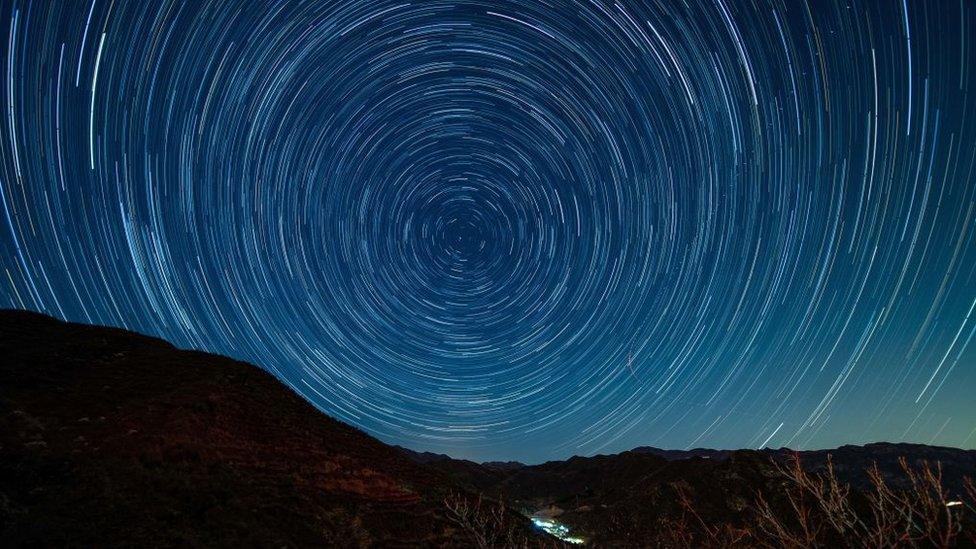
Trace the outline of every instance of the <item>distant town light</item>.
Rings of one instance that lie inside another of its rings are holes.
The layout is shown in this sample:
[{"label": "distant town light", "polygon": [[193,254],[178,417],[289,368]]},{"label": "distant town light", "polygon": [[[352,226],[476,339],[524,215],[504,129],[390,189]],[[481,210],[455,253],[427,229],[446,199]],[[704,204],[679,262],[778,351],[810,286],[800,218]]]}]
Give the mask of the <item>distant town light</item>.
[{"label": "distant town light", "polygon": [[537,527],[565,542],[573,544],[584,544],[585,540],[581,538],[572,536],[569,535],[569,528],[564,525],[552,520],[547,520],[539,518],[531,518],[533,524]]}]

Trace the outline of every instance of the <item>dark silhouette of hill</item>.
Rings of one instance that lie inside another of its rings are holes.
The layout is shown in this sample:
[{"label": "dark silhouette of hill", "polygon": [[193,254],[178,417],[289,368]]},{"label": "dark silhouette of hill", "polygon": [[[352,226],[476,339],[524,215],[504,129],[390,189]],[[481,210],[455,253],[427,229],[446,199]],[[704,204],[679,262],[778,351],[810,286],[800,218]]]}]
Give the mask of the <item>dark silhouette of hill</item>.
[{"label": "dark silhouette of hill", "polygon": [[[948,547],[930,539],[947,517],[961,518],[970,529],[952,539],[974,542],[971,515],[974,496],[963,480],[976,474],[976,451],[908,444],[881,443],[819,451],[763,450],[665,450],[643,447],[627,452],[528,465],[515,462],[480,463],[390,446],[326,416],[260,368],[223,357],[177,349],[164,341],[116,329],[65,323],[36,313],[0,310],[0,545],[147,546],[296,546],[453,547],[554,546],[555,540],[532,529],[524,515],[554,517],[595,547],[804,546],[862,546],[861,531],[890,541],[909,534],[922,540],[909,546]],[[876,464],[881,479],[909,495],[887,494],[888,515],[903,521],[886,529],[853,516],[874,516],[869,493],[878,482],[867,472]],[[935,485],[924,478],[921,488],[905,475],[901,457],[911,469],[938,463],[940,492],[928,507],[904,512]],[[795,456],[808,474],[829,474],[851,488],[814,493],[821,485],[791,475],[786,467]],[[802,491],[813,507],[814,538],[805,539],[806,527],[789,518]],[[841,532],[833,526],[848,519],[855,525]],[[843,499],[842,512],[826,508]]]},{"label": "dark silhouette of hill", "polygon": [[[178,350],[166,342],[117,329],[66,323],[28,311],[1,311],[0,322],[0,545],[23,545],[360,546],[473,546],[471,534],[444,508],[445,497],[469,498],[439,472],[418,464],[402,452],[321,413],[266,372],[248,364],[204,353]],[[506,511],[503,518],[512,529],[533,537],[528,519]]]}]

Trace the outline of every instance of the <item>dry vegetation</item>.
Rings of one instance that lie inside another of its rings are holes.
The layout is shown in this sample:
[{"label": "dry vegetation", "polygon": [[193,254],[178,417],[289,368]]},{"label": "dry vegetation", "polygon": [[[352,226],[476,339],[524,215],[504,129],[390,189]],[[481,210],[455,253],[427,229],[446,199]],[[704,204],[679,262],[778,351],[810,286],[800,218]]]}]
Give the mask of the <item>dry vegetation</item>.
[{"label": "dry vegetation", "polygon": [[520,528],[511,519],[511,513],[502,502],[487,499],[482,496],[473,497],[459,493],[452,493],[445,498],[444,504],[448,511],[448,518],[470,535],[479,549],[500,548],[550,548],[562,547],[562,544],[553,539],[546,539],[542,535],[527,537],[525,528]]},{"label": "dry vegetation", "polygon": [[[875,464],[866,471],[871,487],[859,491],[840,481],[830,458],[821,472],[811,472],[803,467],[797,455],[783,461],[773,461],[776,481],[755,492],[743,519],[723,521],[698,510],[694,495],[681,483],[672,484],[678,499],[677,514],[668,514],[648,530],[621,532],[601,544],[611,546],[674,547],[688,548],[727,547],[805,548],[810,547],[884,548],[905,547],[935,548],[976,547],[976,488],[970,478],[966,480],[962,493],[950,493],[944,488],[941,465],[922,462],[913,468],[904,458],[900,460],[900,475],[886,477]],[[540,546],[540,539],[526,539],[524,529],[516,528],[507,517],[504,503],[484,498],[452,493],[444,502],[449,518],[472,537],[480,548]],[[612,528],[615,517],[610,515],[603,527]],[[560,543],[553,539],[552,547]]]},{"label": "dry vegetation", "polygon": [[887,481],[875,465],[867,471],[872,489],[857,492],[839,480],[830,459],[824,472],[811,473],[804,469],[796,456],[784,463],[777,463],[776,467],[782,478],[781,490],[774,493],[756,493],[751,524],[711,524],[699,515],[691,498],[684,492],[680,491],[682,515],[666,523],[656,544],[665,547],[765,547],[775,548],[836,547],[865,548],[912,547],[939,548],[976,546],[976,490],[971,479],[966,480],[965,493],[949,495],[943,487],[941,465],[924,463],[914,468],[904,459],[900,460],[902,477]]}]

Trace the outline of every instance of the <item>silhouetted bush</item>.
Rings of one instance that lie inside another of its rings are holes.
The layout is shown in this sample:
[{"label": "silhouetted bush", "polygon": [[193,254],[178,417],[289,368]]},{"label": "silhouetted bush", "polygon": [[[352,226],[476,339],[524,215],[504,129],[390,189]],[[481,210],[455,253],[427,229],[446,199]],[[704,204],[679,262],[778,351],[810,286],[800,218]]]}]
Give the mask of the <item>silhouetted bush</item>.
[{"label": "silhouetted bush", "polygon": [[900,460],[902,478],[886,479],[875,464],[867,472],[871,488],[867,490],[855,490],[840,481],[829,458],[824,472],[811,473],[802,466],[798,457],[794,456],[785,462],[773,462],[781,480],[780,490],[757,492],[750,517],[744,524],[713,523],[700,516],[691,497],[683,490],[678,491],[683,512],[679,516],[662,521],[659,537],[654,544],[664,547],[758,547],[783,548],[831,547],[868,548],[905,547],[944,548],[976,545],[976,490],[971,479],[965,479],[965,493],[952,496],[943,487],[941,465],[924,462],[916,468],[911,467],[904,458]]}]

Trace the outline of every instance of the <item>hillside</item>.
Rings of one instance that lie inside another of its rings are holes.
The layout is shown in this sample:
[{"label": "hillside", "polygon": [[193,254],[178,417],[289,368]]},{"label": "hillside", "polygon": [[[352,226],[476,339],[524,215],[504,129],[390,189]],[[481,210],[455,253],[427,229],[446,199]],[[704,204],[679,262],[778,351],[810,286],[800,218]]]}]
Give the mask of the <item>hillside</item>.
[{"label": "hillside", "polygon": [[[908,444],[881,443],[799,453],[788,450],[666,450],[644,447],[613,455],[579,457],[533,465],[510,462],[480,463],[390,446],[323,414],[260,368],[223,357],[177,349],[166,342],[122,330],[66,323],[36,313],[0,310],[0,538],[5,546],[223,546],[460,547],[555,546],[559,543],[532,526],[527,516],[558,525],[564,538],[581,538],[594,547],[806,546],[954,546],[930,538],[931,525],[949,519],[956,546],[976,545],[973,520],[976,492],[967,490],[966,477],[976,476],[976,451]],[[844,532],[833,531],[831,509],[817,511],[816,483],[801,488],[786,468],[796,456],[806,474],[827,474],[828,455],[840,488],[829,487],[823,494],[844,503]],[[895,543],[876,543],[861,533],[876,531],[873,516],[871,466],[893,491],[886,493],[887,511],[903,521],[882,534]],[[817,543],[784,539],[803,530],[791,514],[798,496],[812,506]],[[937,464],[938,488],[923,477],[916,487],[902,468],[901,457],[913,471]],[[912,508],[919,496],[932,496],[926,507]],[[785,532],[770,532],[771,525],[785,527]]]},{"label": "hillside", "polygon": [[[179,350],[166,342],[120,330],[66,323],[42,315],[19,311],[0,311],[0,538],[7,544],[138,545],[385,546],[454,546],[474,544],[470,534],[448,514],[443,500],[459,490],[440,473],[413,462],[403,452],[322,414],[271,376],[254,366],[218,356]],[[528,521],[517,514],[505,513],[511,528],[532,537]]]}]

